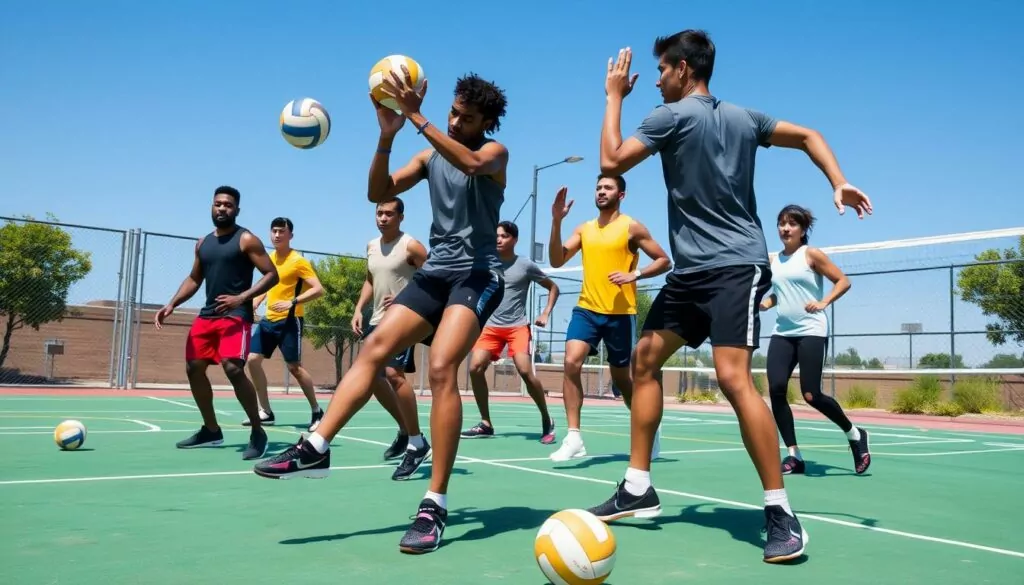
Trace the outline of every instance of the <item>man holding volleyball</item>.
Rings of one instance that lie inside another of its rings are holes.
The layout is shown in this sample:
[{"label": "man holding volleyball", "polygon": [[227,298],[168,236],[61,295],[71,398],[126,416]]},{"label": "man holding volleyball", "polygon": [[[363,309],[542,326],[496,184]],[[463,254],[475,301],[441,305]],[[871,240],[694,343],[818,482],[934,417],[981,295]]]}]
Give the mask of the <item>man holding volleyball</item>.
[{"label": "man holding volleyball", "polygon": [[695,349],[710,339],[719,387],[737,413],[741,436],[763,486],[766,536],[763,561],[782,562],[802,556],[807,536],[789,504],[781,472],[777,430],[771,412],[754,387],[750,372],[751,356],[760,338],[759,304],[771,285],[771,271],[753,186],[757,148],[774,145],[803,150],[830,180],[839,213],[849,204],[861,215],[872,210],[867,196],[847,183],[833,154],[819,133],[720,100],[709,93],[708,86],[714,68],[715,46],[704,31],[686,30],[654,41],[659,77],[656,83],[665,102],[655,107],[633,135],[623,140],[620,129],[622,104],[638,77],[630,74],[631,50],[621,49],[615,64],[609,58],[606,82],[607,101],[600,145],[602,173],[622,174],[659,152],[667,193],[669,236],[675,268],[654,301],[635,352],[630,463],[612,498],[589,510],[606,522],[627,516],[654,517],[662,510],[650,477],[650,452],[664,406],[658,374],[665,361],[685,344]]},{"label": "man holding volleyball", "polygon": [[[415,554],[434,552],[440,544],[447,519],[446,493],[459,442],[463,408],[457,385],[457,372],[489,318],[504,297],[504,281],[496,241],[509,155],[506,147],[485,135],[498,131],[507,104],[504,90],[472,73],[457,80],[445,132],[435,126],[419,111],[426,91],[426,83],[417,91],[407,66],[385,72],[382,90],[397,102],[401,113],[383,107],[372,97],[381,131],[369,172],[368,199],[374,203],[393,198],[426,179],[432,211],[428,259],[394,300],[375,330],[366,338],[360,354],[339,384],[318,430],[289,449],[255,466],[255,472],[263,477],[326,476],[330,466],[329,442],[368,401],[375,376],[394,355],[419,342],[430,346],[431,424],[433,463],[429,489],[421,502],[413,523],[400,542],[400,551]],[[430,145],[393,173],[389,173],[389,157],[394,138],[408,120]]]}]

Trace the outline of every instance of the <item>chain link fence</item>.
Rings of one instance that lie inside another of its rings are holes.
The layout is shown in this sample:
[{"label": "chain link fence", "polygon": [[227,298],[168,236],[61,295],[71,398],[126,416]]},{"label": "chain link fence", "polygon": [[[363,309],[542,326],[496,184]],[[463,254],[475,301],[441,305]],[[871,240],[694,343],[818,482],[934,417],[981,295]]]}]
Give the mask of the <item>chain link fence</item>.
[{"label": "chain link fence", "polygon": [[[121,230],[23,218],[0,217],[3,221],[0,256],[0,385],[83,385],[95,387],[187,387],[183,354],[188,329],[203,301],[202,290],[177,309],[160,332],[153,325],[154,313],[170,299],[190,270],[197,238],[137,230]],[[834,256],[850,277],[854,287],[829,309],[830,337],[828,371],[906,372],[909,380],[919,371],[956,370],[966,373],[995,371],[1006,380],[1024,382],[1024,249],[1023,240],[1015,248],[972,250],[945,264],[904,263],[887,270],[866,269],[871,261]],[[333,293],[307,307],[302,359],[319,390],[331,391],[359,351],[360,342],[351,331],[351,314],[365,274],[365,257],[300,250],[316,267],[321,279]],[[561,392],[566,330],[581,287],[580,273],[553,273],[561,294],[545,328],[534,327],[534,367],[546,390],[554,394]],[[487,371],[490,392],[521,394],[523,387],[513,363],[505,355]],[[603,353],[589,360],[583,379],[587,396],[617,394],[604,365]],[[694,350],[685,348],[666,365],[683,368],[713,368],[709,344]],[[264,365],[272,389],[298,390],[277,355]],[[753,366],[762,369],[775,316],[772,310],[762,313],[761,347],[755,354]],[[429,348],[417,346],[417,373],[409,375],[415,387],[425,393]],[[640,283],[640,326],[651,301],[664,282],[660,278]],[[537,316],[547,304],[546,291],[537,287],[531,302],[530,315]],[[467,360],[458,373],[461,392],[471,393]],[[209,370],[214,386],[228,388],[228,381],[216,367]],[[831,375],[825,384],[834,393],[848,376]],[[685,375],[678,384],[666,382],[666,391],[688,385]],[[952,381],[957,372],[942,374]]]}]

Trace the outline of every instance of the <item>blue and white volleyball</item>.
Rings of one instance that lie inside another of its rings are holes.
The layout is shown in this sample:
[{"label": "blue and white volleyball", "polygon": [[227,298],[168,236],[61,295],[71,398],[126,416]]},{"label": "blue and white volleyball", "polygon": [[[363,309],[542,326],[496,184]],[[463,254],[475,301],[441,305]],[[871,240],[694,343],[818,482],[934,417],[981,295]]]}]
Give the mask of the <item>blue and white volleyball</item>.
[{"label": "blue and white volleyball", "polygon": [[330,117],[325,108],[317,100],[310,98],[301,98],[289,102],[281,112],[280,121],[280,130],[286,141],[293,146],[302,149],[311,149],[323,143],[327,139],[330,132]]},{"label": "blue and white volleyball", "polygon": [[86,428],[84,424],[77,420],[66,420],[58,424],[54,432],[54,440],[58,447],[63,450],[75,450],[79,448],[84,444],[86,437]]}]

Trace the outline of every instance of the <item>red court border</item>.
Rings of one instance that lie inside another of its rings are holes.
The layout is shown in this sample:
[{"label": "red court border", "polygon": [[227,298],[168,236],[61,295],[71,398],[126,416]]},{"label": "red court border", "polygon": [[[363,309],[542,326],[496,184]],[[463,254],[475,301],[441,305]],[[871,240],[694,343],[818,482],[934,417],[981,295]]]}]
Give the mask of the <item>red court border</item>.
[{"label": "red court border", "polygon": [[[923,415],[905,415],[889,413],[882,410],[850,410],[846,413],[858,424],[881,426],[890,425],[911,427],[920,430],[957,431],[1024,435],[1024,418],[995,417],[982,415],[967,415],[955,418]],[[90,397],[122,397],[139,398],[150,396],[192,399],[188,390],[163,389],[136,389],[132,390],[79,387],[0,387],[0,396],[67,396]],[[681,404],[670,398],[666,398],[665,411],[699,413],[732,414],[731,407],[722,405],[695,405]],[[794,419],[828,421],[811,407],[793,405]],[[584,404],[589,407],[605,407],[624,408],[620,400],[588,398]],[[492,396],[489,401],[496,403],[534,404],[529,397],[503,396]],[[220,400],[235,400],[233,391],[215,391],[215,397]],[[300,394],[286,395],[274,394],[273,400],[306,399]],[[556,407],[562,404],[560,397],[549,397],[548,403]],[[472,404],[472,396],[464,396],[464,402]],[[420,397],[420,401],[429,401],[429,397]]]}]

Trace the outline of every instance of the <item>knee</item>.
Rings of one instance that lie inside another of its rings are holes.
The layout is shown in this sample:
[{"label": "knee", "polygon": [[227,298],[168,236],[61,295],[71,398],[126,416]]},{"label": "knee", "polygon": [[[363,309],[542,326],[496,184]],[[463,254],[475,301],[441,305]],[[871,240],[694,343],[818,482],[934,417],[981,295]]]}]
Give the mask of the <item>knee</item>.
[{"label": "knee", "polygon": [[631,363],[632,377],[634,382],[642,383],[659,377],[661,366],[657,360],[657,356],[650,342],[647,338],[641,338],[633,354]]},{"label": "knee", "polygon": [[395,353],[386,341],[379,335],[370,335],[365,341],[359,352],[357,360],[359,359],[368,360],[376,364],[383,364]]},{"label": "knee", "polygon": [[405,374],[398,371],[392,368],[387,368],[385,376],[388,382],[396,392],[400,386],[405,383],[406,379]]},{"label": "knee", "polygon": [[815,396],[813,393],[809,392],[804,392],[803,397],[807,404],[812,405],[815,401]]},{"label": "knee", "polygon": [[744,371],[740,368],[728,366],[719,368],[717,372],[718,383],[721,390],[727,399],[733,397],[741,395],[746,392],[756,392],[753,387],[749,373]]},{"label": "knee", "polygon": [[197,376],[201,376],[205,374],[207,367],[207,363],[200,361],[188,361],[186,364],[186,375],[190,378]]},{"label": "knee", "polygon": [[488,366],[488,360],[480,360],[478,361],[473,361],[470,366],[470,375],[481,376],[486,373]]},{"label": "knee", "polygon": [[564,372],[569,375],[576,376],[580,375],[582,371],[584,360],[586,358],[575,356],[570,356],[566,355],[563,366]]},{"label": "knee", "polygon": [[458,364],[447,360],[437,359],[431,359],[428,365],[428,377],[432,390],[436,387],[440,389],[449,385],[455,386],[454,382],[457,374]]},{"label": "knee", "polygon": [[769,394],[772,396],[786,396],[788,392],[789,382],[783,379],[784,380],[769,380]]},{"label": "knee", "polygon": [[223,371],[229,380],[234,381],[244,376],[244,367],[240,360],[228,360],[223,363]]},{"label": "knee", "polygon": [[302,365],[298,362],[291,362],[287,364],[287,368],[289,372],[292,376],[299,376],[302,370]]},{"label": "knee", "polygon": [[262,355],[257,353],[253,353],[248,355],[246,366],[251,370],[261,370],[264,359]]}]

